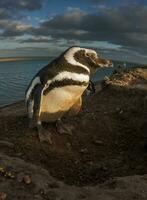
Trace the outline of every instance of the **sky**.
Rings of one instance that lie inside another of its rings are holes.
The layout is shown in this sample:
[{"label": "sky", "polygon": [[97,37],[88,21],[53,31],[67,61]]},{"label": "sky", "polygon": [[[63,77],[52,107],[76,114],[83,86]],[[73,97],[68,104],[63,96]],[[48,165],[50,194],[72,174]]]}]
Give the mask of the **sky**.
[{"label": "sky", "polygon": [[0,57],[44,56],[56,56],[58,55],[67,48],[71,46],[78,46],[91,48],[95,49],[98,53],[103,55],[108,58],[140,63],[147,63],[147,1],[145,0],[0,0]]}]

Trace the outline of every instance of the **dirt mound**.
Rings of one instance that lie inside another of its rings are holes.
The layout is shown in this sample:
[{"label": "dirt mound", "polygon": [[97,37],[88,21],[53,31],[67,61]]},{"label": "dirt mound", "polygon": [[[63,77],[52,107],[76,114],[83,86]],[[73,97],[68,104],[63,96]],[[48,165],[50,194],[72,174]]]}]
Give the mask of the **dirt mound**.
[{"label": "dirt mound", "polygon": [[128,69],[120,68],[116,69],[110,77],[106,77],[104,81],[104,85],[107,86],[123,87],[131,89],[135,88],[138,89],[147,90],[147,86],[146,88],[147,82],[147,67],[144,67],[142,68],[137,67],[133,69]]}]

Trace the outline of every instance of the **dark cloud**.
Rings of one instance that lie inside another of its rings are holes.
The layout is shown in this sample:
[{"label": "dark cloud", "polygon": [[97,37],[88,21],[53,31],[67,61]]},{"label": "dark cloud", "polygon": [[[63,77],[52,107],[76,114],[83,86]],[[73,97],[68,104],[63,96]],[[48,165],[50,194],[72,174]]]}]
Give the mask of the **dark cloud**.
[{"label": "dark cloud", "polygon": [[146,22],[147,16],[147,6],[141,6],[134,4],[132,5],[122,6],[118,8],[106,8],[101,10],[97,13],[93,14],[89,14],[79,10],[75,10],[68,12],[63,15],[58,15],[53,18],[40,23],[40,26],[36,28],[33,28],[30,30],[33,35],[43,35],[45,36],[50,35],[54,38],[63,38],[68,40],[72,40],[95,41],[108,41],[112,43],[117,44],[128,47],[144,48],[145,50],[147,47],[147,36],[146,38],[147,30]]},{"label": "dark cloud", "polygon": [[0,8],[4,8],[8,10],[27,10],[31,11],[41,9],[42,5],[42,2],[44,1],[40,0],[1,0],[0,3]]},{"label": "dark cloud", "polygon": [[4,8],[0,8],[0,19],[3,20],[1,19],[6,19],[10,17],[10,13]]},{"label": "dark cloud", "polygon": [[52,39],[42,38],[28,38],[30,39],[21,40],[20,43],[44,43],[53,42],[53,40]]},{"label": "dark cloud", "polygon": [[[120,45],[128,50],[137,49],[135,50],[143,53],[147,53],[147,28],[146,24],[147,14],[147,6],[142,6],[135,4],[125,4],[118,7],[112,8],[104,7],[103,9],[99,9],[96,13],[87,13],[77,8],[75,9],[68,9],[68,11],[61,15],[57,15],[42,22],[36,27],[30,27],[16,23],[5,24],[4,22],[0,21],[0,24],[4,29],[3,33],[0,35],[4,37],[18,36],[23,35],[27,33],[35,37],[21,42],[26,42],[30,43],[32,42],[36,43],[43,42],[49,42],[49,39],[42,39],[42,36],[48,37],[49,36],[55,40],[65,39],[66,40],[73,43],[78,40],[83,42],[92,41],[107,41],[111,43]],[[16,5],[20,9],[26,9],[28,10],[39,9],[41,5],[41,0],[37,1],[33,0],[28,1],[26,0],[14,1],[14,5],[12,5],[13,0],[11,0],[9,7]],[[7,0],[0,0],[0,7],[3,5],[7,10],[6,4]],[[3,11],[0,10],[0,14],[4,15]],[[102,2],[100,1],[96,0],[92,2]],[[36,37],[41,37],[37,40]],[[32,5],[36,3],[38,5]]]},{"label": "dark cloud", "polygon": [[23,23],[15,21],[14,22],[9,20],[0,20],[0,26],[3,31],[0,34],[1,37],[5,38],[10,37],[14,37],[23,35],[27,33],[30,27],[30,26],[27,25]]},{"label": "dark cloud", "polygon": [[24,12],[26,11],[30,11],[30,12],[34,11],[39,10],[41,9],[45,0],[0,0],[0,20],[5,19],[16,19],[20,18],[19,19],[24,17]]}]

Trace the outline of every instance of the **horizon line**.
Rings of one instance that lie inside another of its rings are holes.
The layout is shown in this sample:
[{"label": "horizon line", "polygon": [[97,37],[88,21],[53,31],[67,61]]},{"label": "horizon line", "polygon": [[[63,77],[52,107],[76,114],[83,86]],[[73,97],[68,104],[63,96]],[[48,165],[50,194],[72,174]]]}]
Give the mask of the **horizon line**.
[{"label": "horizon line", "polygon": [[[50,58],[55,58],[55,56],[38,56],[40,57],[36,56],[23,56],[19,57],[0,57],[0,62],[15,62],[19,61],[17,62],[22,61],[36,61],[43,60],[50,61]],[[139,64],[143,65],[146,65],[146,63],[142,63],[131,61],[122,60],[110,59],[111,60],[114,62],[123,62],[136,64],[141,65]]]},{"label": "horizon line", "polygon": [[40,57],[36,56],[24,56],[20,57],[0,57],[0,62],[6,62],[21,61],[27,61],[40,60],[40,59],[43,60],[49,60],[50,58],[54,58],[54,56],[38,56]]}]

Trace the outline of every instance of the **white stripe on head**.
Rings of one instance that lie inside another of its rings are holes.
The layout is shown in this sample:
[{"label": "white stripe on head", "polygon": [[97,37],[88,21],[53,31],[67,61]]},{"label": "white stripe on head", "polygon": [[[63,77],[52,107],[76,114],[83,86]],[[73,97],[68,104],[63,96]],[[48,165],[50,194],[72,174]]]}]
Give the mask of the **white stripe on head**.
[{"label": "white stripe on head", "polygon": [[70,64],[77,66],[79,66],[86,69],[89,73],[90,72],[89,68],[83,64],[76,61],[74,57],[74,54],[78,51],[82,50],[86,50],[86,49],[78,47],[74,47],[70,49],[65,53],[65,55],[64,56],[67,62]]},{"label": "white stripe on head", "polygon": [[40,77],[35,77],[32,82],[29,88],[28,89],[27,93],[26,94],[26,102],[28,100],[33,89],[36,85],[42,83],[40,81]]},{"label": "white stripe on head", "polygon": [[65,79],[70,79],[74,81],[85,82],[89,82],[89,75],[74,73],[66,71],[63,72],[61,72],[57,75],[51,80],[50,79],[47,83],[48,86],[51,82],[60,81],[61,81]]},{"label": "white stripe on head", "polygon": [[82,48],[84,49],[86,53],[91,53],[95,54],[96,58],[97,56],[97,55],[96,51],[95,51],[91,49],[86,49]]}]

